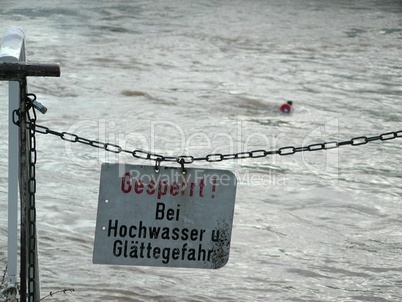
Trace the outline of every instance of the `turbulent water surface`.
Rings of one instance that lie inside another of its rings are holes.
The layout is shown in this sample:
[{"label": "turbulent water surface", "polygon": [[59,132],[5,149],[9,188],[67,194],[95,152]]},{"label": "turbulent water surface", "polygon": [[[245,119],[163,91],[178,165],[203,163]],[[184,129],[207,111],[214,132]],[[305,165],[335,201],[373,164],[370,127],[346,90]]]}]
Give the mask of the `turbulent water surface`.
[{"label": "turbulent water surface", "polygon": [[[126,149],[143,149],[168,156],[187,155],[203,157],[211,153],[234,153],[255,150],[273,150],[288,146],[298,147],[325,141],[346,141],[358,136],[372,136],[401,129],[402,3],[396,0],[321,1],[317,0],[193,1],[15,1],[1,0],[0,29],[18,25],[26,32],[28,60],[38,62],[61,62],[61,78],[29,78],[29,88],[48,109],[47,114],[38,116],[38,123],[59,131],[73,132],[85,138],[117,144]],[[92,264],[92,256],[101,163],[118,161],[134,164],[154,164],[125,154],[120,156],[83,145],[65,142],[54,136],[37,134],[37,212],[42,296],[61,289],[74,288],[73,293],[55,295],[51,300],[56,301],[396,301],[402,300],[402,226],[401,139],[373,142],[360,146],[346,146],[326,151],[306,152],[288,156],[270,155],[264,158],[231,160],[216,163],[198,162],[194,166],[231,170],[238,177],[238,183],[229,263],[219,270],[99,265]],[[2,212],[0,219],[0,261],[5,268],[7,260],[7,113],[7,84],[1,85],[0,122],[3,129],[0,164],[0,201]],[[277,108],[289,99],[295,103],[292,114],[282,114]]]}]

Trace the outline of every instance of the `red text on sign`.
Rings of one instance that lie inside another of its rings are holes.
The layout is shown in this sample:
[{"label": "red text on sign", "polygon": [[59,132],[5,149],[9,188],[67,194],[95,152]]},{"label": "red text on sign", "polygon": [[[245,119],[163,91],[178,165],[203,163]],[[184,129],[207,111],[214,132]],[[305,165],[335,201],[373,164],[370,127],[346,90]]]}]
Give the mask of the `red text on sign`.
[{"label": "red text on sign", "polygon": [[[204,177],[197,182],[184,182],[174,181],[170,183],[165,180],[155,181],[157,180],[151,179],[145,181],[141,179],[134,179],[130,172],[126,172],[121,179],[121,191],[126,194],[132,192],[136,194],[141,194],[156,195],[157,199],[160,199],[164,196],[170,195],[175,196],[179,195],[184,196],[186,195],[190,197],[196,196],[200,197],[204,197],[205,182]],[[215,187],[216,179],[214,185]]]}]

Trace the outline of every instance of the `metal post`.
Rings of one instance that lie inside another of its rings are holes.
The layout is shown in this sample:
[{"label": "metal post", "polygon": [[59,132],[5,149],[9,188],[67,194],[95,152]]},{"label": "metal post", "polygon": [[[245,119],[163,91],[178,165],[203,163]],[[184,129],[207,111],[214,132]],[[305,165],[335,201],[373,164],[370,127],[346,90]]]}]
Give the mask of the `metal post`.
[{"label": "metal post", "polygon": [[20,196],[20,222],[21,226],[20,231],[20,238],[21,242],[20,247],[21,262],[20,269],[20,300],[26,302],[27,284],[27,262],[28,255],[27,246],[27,226],[29,223],[27,220],[27,206],[29,203],[29,192],[28,183],[29,179],[28,174],[29,164],[28,159],[27,142],[28,138],[27,135],[26,114],[27,114],[25,98],[26,98],[26,79],[20,80],[20,120],[19,143],[19,154]]},{"label": "metal post", "polygon": [[20,249],[21,260],[20,275],[20,295],[21,301],[26,301],[27,285],[27,253],[28,255],[27,246],[27,211],[28,197],[29,199],[27,168],[28,170],[27,145],[27,133],[25,117],[26,117],[26,102],[22,100],[26,97],[26,80],[20,81],[20,122],[19,145],[19,161],[20,165],[19,169],[20,187],[20,203],[21,223],[20,236],[21,240]]},{"label": "metal post", "polygon": [[[17,250],[18,228],[18,172],[19,168],[18,155],[18,127],[13,123],[9,121],[8,129],[9,133],[8,142],[8,214],[8,285],[13,287],[16,283],[17,267]],[[8,107],[9,111],[8,117],[12,118],[14,110],[18,110],[19,98],[19,94],[14,93],[19,90],[19,82],[9,82],[9,103]]]},{"label": "metal post", "polygon": [[[17,270],[17,264],[18,224],[18,172],[19,168],[18,151],[18,138],[19,134],[18,127],[12,123],[13,112],[19,108],[20,97],[19,92],[19,81],[9,81],[9,99],[8,110],[9,124],[8,129],[9,133],[8,140],[8,257],[8,274],[7,283],[9,288],[16,288]],[[11,62],[26,61],[26,56],[25,51],[24,32],[18,28],[10,28],[5,32],[0,51],[0,61],[5,62]]]},{"label": "metal post", "polygon": [[[15,288],[17,265],[17,237],[18,214],[17,197],[18,191],[17,187],[18,179],[16,171],[19,170],[20,199],[20,221],[21,225],[20,232],[20,301],[25,302],[28,294],[28,302],[34,302],[40,300],[39,274],[36,229],[36,214],[32,184],[34,164],[31,163],[32,149],[27,118],[27,76],[51,76],[56,77],[60,76],[60,64],[44,64],[20,62],[25,60],[25,45],[23,32],[19,29],[13,29],[5,34],[0,52],[0,80],[10,81],[9,91],[10,95],[9,100],[9,205],[8,223],[9,239],[8,259],[9,263],[8,280],[8,286]],[[18,142],[18,130],[13,123],[14,113],[19,108],[20,129]]]}]

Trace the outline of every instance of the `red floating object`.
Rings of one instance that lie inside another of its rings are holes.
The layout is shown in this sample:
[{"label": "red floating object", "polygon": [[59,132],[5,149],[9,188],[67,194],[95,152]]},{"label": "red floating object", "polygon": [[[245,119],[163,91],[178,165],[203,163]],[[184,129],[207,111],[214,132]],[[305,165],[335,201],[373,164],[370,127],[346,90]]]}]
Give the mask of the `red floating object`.
[{"label": "red floating object", "polygon": [[285,113],[290,113],[292,108],[292,101],[288,101],[287,103],[283,104],[280,108],[281,111]]}]

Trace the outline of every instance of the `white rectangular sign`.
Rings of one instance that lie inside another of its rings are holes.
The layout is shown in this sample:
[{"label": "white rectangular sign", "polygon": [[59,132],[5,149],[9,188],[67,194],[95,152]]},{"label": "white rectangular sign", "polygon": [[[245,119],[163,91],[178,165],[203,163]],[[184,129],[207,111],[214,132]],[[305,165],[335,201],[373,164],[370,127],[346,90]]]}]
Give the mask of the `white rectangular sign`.
[{"label": "white rectangular sign", "polygon": [[98,264],[206,268],[221,268],[228,262],[237,182],[235,176],[231,171],[187,168],[184,175],[181,168],[163,167],[157,173],[154,166],[147,166],[106,163],[102,165],[93,257],[93,263]]}]

